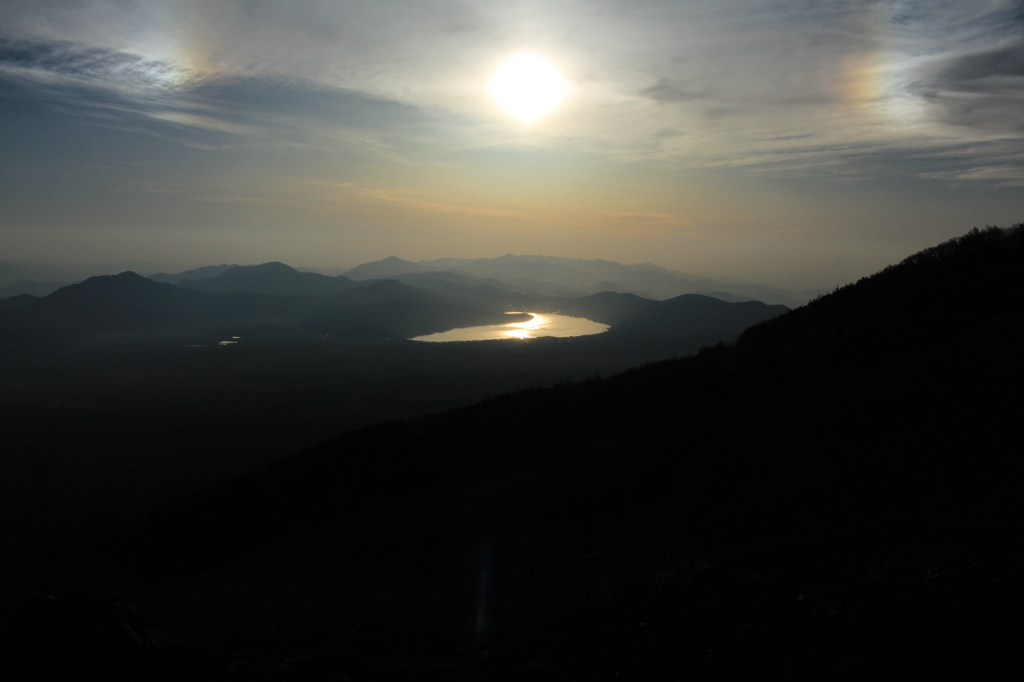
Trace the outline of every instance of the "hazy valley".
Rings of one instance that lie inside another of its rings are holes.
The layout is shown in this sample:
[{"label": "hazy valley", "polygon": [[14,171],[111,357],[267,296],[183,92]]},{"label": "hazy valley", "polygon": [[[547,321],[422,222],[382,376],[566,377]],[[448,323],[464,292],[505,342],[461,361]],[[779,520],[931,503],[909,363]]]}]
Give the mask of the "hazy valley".
[{"label": "hazy valley", "polygon": [[[1023,227],[970,233],[797,308],[688,293],[659,300],[628,292],[571,290],[543,258],[512,272],[480,269],[432,271],[393,258],[330,277],[271,263],[146,278],[131,272],[90,278],[40,297],[19,294],[0,301],[4,435],[3,504],[10,553],[3,597],[11,605],[29,590],[65,591],[97,586],[127,594],[193,649],[149,661],[169,679],[250,679],[297,647],[304,662],[286,663],[296,680],[343,670],[359,679],[425,677],[513,679],[537,668],[602,680],[620,673],[657,676],[682,661],[704,676],[753,670],[752,656],[788,671],[941,669],[952,658],[919,659],[944,637],[988,660],[1010,632],[976,618],[1009,613],[1019,602],[1019,572],[1020,464],[1013,425],[1020,406],[1020,344],[1024,340]],[[565,314],[611,325],[605,333],[568,338],[438,343],[409,341],[411,336],[523,317],[522,310]],[[917,629],[902,652],[876,647],[863,633],[890,626]],[[649,292],[663,273],[639,269]],[[913,602],[896,599],[894,585],[900,584]],[[234,674],[219,656],[235,656]],[[409,652],[400,665],[393,648]]]},{"label": "hazy valley", "polygon": [[[93,277],[40,297],[23,294],[0,300],[3,402],[7,416],[6,505],[31,510],[33,467],[45,462],[55,512],[50,532],[57,533],[65,518],[86,526],[138,513],[156,497],[176,494],[281,457],[346,429],[461,405],[508,391],[616,372],[639,363],[693,352],[702,346],[733,339],[747,326],[787,310],[757,302],[731,303],[693,293],[658,302],[629,293],[574,294],[573,298],[536,293],[547,288],[565,292],[571,277],[585,282],[584,271],[527,257],[516,269],[505,257],[505,275],[518,284],[444,271],[413,272],[427,267],[392,259],[355,268],[353,278],[298,271],[278,262],[254,266],[222,266],[146,278],[131,272]],[[517,310],[559,312],[613,326],[609,332],[589,337],[441,344],[412,343],[409,338],[453,329],[529,318],[507,314]],[[632,276],[634,269],[597,261],[595,278],[614,270]]]}]

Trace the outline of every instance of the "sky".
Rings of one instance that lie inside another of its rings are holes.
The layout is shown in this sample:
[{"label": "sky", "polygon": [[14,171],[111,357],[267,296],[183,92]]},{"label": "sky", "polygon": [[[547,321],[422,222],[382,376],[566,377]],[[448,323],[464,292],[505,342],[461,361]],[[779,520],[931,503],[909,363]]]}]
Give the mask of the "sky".
[{"label": "sky", "polygon": [[[0,259],[80,263],[138,260],[187,265],[280,261],[299,267],[344,268],[393,255],[409,260],[533,254],[651,263],[697,275],[734,277],[789,288],[833,288],[975,227],[1024,222],[1024,0],[349,0],[4,0],[0,8]],[[505,63],[524,54],[545,62],[565,83],[559,106],[530,123],[502,109],[488,87]]]}]

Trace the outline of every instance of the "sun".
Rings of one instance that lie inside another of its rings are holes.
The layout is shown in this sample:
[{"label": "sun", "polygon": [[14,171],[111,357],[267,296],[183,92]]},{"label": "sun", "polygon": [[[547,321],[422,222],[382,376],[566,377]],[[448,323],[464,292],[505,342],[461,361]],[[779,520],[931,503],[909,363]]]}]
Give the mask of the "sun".
[{"label": "sun", "polygon": [[568,82],[563,79],[552,65],[543,59],[531,54],[524,54],[513,58],[504,63],[490,82],[489,89],[490,93],[504,110],[516,118],[524,122],[533,122],[556,109],[568,89]]}]

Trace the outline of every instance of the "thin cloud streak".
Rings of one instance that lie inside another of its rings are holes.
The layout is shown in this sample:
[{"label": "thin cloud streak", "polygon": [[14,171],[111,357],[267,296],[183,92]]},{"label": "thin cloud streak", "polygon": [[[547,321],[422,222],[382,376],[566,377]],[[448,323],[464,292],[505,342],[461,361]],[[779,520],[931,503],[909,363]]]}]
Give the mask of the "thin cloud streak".
[{"label": "thin cloud streak", "polygon": [[663,234],[674,229],[690,227],[693,223],[665,213],[637,213],[580,209],[573,210],[571,217],[564,216],[565,209],[552,210],[544,207],[533,209],[517,209],[461,203],[457,204],[431,199],[427,199],[377,188],[354,186],[351,182],[324,185],[331,193],[327,195],[318,195],[316,201],[346,207],[358,204],[381,206],[394,205],[414,214],[422,212],[460,215],[464,217],[477,217],[507,219],[537,224],[581,228],[592,231],[621,230],[647,234]]}]

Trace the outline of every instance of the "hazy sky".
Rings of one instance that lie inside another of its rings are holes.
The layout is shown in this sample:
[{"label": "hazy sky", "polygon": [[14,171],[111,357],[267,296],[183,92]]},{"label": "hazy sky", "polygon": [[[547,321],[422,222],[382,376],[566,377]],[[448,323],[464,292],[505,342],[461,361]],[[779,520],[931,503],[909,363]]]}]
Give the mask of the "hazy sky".
[{"label": "hazy sky", "polygon": [[[281,260],[297,266],[344,267],[394,254],[407,259],[539,254],[653,263],[697,274],[736,276],[779,286],[832,288],[976,226],[1024,222],[1024,0],[221,0],[3,0],[0,11],[0,259],[94,262],[130,259],[185,264]],[[528,53],[547,60],[569,84],[560,107],[530,125],[501,110],[487,90],[492,76],[509,58]]]}]

